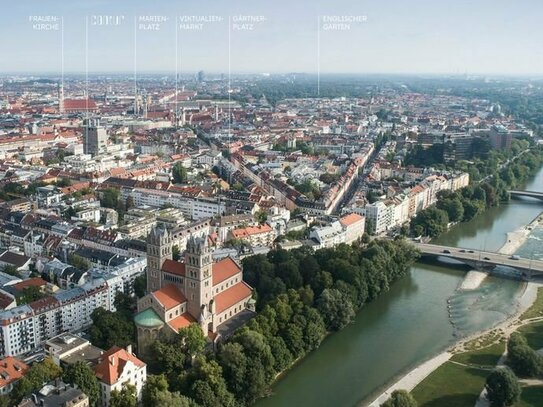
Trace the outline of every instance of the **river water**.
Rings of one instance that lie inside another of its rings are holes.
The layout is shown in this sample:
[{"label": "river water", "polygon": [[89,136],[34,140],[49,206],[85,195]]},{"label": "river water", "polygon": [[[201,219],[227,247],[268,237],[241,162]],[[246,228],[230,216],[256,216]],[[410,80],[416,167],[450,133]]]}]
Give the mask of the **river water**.
[{"label": "river water", "polygon": [[[492,327],[515,312],[516,298],[521,289],[521,282],[490,276],[477,289],[470,291],[456,291],[468,268],[453,262],[437,261],[431,264],[418,263],[411,268],[409,275],[394,284],[390,291],[362,309],[353,323],[340,332],[330,335],[317,351],[313,352],[281,378],[273,388],[273,395],[256,403],[257,407],[295,406],[300,407],[350,407],[366,404],[396,378],[424,360],[430,358],[454,343],[459,337]],[[438,244],[493,251],[497,250],[505,243],[506,233],[527,224],[543,210],[543,202],[527,199],[516,201],[489,210],[469,223],[459,224],[433,242]],[[517,252],[524,256],[543,257],[543,230],[537,230]],[[543,191],[543,168],[524,189]]]}]

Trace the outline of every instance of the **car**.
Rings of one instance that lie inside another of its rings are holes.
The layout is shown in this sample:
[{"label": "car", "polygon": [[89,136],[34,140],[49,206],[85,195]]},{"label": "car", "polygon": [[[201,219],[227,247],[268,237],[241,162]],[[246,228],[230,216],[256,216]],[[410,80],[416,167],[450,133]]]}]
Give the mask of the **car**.
[{"label": "car", "polygon": [[468,253],[474,253],[474,251],[473,250],[469,250]]},{"label": "car", "polygon": [[510,259],[515,260],[520,260],[520,256],[516,255],[512,255],[511,254]]},{"label": "car", "polygon": [[461,249],[459,250],[461,253],[465,253],[467,251],[465,249]]},{"label": "car", "polygon": [[450,254],[450,250],[446,249],[442,251],[444,252],[442,253],[445,253]]},{"label": "car", "polygon": [[484,260],[490,261],[490,258],[488,257],[484,257]]}]

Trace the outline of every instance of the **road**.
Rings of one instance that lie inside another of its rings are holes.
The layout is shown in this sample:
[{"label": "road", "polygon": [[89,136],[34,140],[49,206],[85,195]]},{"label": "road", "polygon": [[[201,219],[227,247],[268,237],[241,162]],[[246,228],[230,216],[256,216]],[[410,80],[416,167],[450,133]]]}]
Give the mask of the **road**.
[{"label": "road", "polygon": [[516,260],[509,255],[492,252],[467,249],[420,243],[413,244],[420,250],[423,255],[437,256],[446,257],[467,263],[472,266],[476,266],[480,267],[489,266],[493,267],[499,265],[510,267],[527,272],[531,275],[543,273],[543,261],[521,258]]}]

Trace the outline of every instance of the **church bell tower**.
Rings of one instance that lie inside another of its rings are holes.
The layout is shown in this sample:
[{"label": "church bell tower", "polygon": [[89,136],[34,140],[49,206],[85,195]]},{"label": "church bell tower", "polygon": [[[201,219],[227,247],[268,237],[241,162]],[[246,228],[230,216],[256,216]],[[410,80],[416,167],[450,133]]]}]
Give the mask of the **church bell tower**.
[{"label": "church bell tower", "polygon": [[188,303],[188,311],[193,317],[197,319],[205,332],[207,332],[207,325],[212,316],[212,308],[211,304],[213,299],[212,266],[212,260],[211,251],[207,243],[207,238],[190,237],[188,241],[185,256],[185,290],[184,290]]},{"label": "church bell tower", "polygon": [[172,259],[172,241],[169,232],[164,228],[155,227],[150,232],[147,239],[147,292],[149,293],[157,290],[162,287],[162,280],[161,269],[163,264],[166,259]]}]

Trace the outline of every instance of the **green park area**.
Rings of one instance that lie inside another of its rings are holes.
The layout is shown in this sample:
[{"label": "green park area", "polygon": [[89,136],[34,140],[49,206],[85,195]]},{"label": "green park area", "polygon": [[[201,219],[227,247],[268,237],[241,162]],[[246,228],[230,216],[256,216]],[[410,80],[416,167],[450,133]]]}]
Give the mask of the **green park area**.
[{"label": "green park area", "polygon": [[[467,351],[453,355],[450,360],[438,368],[413,389],[412,394],[420,407],[434,407],[443,406],[458,407],[473,406],[484,387],[487,378],[505,350],[504,340],[500,338],[498,331],[493,331],[463,345]],[[528,344],[532,349],[537,350],[543,348],[543,322],[533,322],[520,327],[516,330],[525,337]],[[541,407],[543,398],[543,386],[528,386],[524,383],[520,400],[514,407]],[[543,292],[540,288],[538,298],[532,307],[523,314],[522,320],[542,316],[543,306]]]},{"label": "green park area", "polygon": [[522,389],[521,400],[514,407],[536,407],[541,406],[543,398],[543,386],[533,386],[529,387],[525,387]]},{"label": "green park area", "polygon": [[446,362],[437,369],[413,390],[412,394],[420,407],[440,407],[444,406],[453,407],[465,407],[474,405],[484,385],[487,375],[489,371],[481,369],[468,367],[451,362]]},{"label": "green park area", "polygon": [[520,320],[525,320],[537,317],[543,317],[543,288],[539,288],[537,293],[537,297],[535,301],[530,308],[523,313],[520,317]]},{"label": "green park area", "polygon": [[500,342],[481,349],[472,350],[454,355],[450,360],[438,368],[415,388],[412,393],[420,407],[436,407],[441,406],[460,407],[473,406],[484,386],[486,378],[498,361],[505,348],[505,344]]}]

